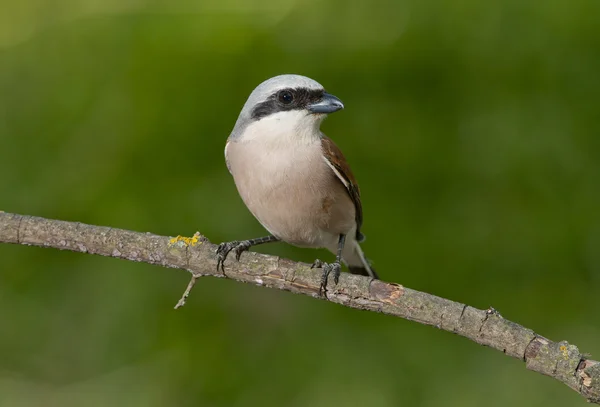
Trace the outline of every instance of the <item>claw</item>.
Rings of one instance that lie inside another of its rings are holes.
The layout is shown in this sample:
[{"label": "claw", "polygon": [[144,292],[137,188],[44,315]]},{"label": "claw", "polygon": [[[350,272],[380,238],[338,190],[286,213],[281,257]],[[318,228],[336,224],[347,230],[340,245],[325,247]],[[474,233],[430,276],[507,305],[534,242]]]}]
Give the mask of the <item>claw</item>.
[{"label": "claw", "polygon": [[248,250],[251,245],[248,241],[241,241],[243,242],[235,241],[225,242],[220,244],[216,250],[217,258],[217,270],[221,270],[224,274],[224,263],[229,254],[233,250],[235,253],[235,257],[237,261],[239,261],[242,253]]},{"label": "claw", "polygon": [[247,250],[251,247],[256,245],[279,241],[279,239],[272,235],[268,236],[259,238],[240,241],[234,241],[222,243],[219,245],[216,251],[217,257],[217,271],[219,270],[219,266],[224,275],[224,263],[229,253],[234,249],[236,260],[239,261],[242,253]]},{"label": "claw", "polygon": [[336,262],[331,265],[334,278],[334,282],[336,286],[339,282],[339,280],[341,273],[341,264]]},{"label": "claw", "polygon": [[220,244],[216,250],[217,258],[217,272],[220,268],[224,274],[224,263],[229,253],[239,244],[236,240],[231,242],[225,242]]},{"label": "claw", "polygon": [[236,260],[239,261],[242,253],[248,250],[250,246],[250,244],[246,241],[247,242],[242,242],[237,245],[234,250],[235,252]]},{"label": "claw", "polygon": [[341,266],[339,262],[330,263],[324,263],[317,259],[310,268],[322,268],[323,272],[322,273],[320,286],[319,291],[319,296],[325,296],[327,291],[327,286],[329,274],[333,272],[334,282],[337,286],[341,272]]}]

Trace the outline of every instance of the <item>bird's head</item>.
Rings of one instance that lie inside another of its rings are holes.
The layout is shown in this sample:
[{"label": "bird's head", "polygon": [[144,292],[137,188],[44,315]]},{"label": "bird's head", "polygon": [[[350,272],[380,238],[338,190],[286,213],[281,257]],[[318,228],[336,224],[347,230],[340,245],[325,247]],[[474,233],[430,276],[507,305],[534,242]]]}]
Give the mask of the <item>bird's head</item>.
[{"label": "bird's head", "polygon": [[307,77],[299,75],[287,74],[277,76],[269,79],[257,86],[250,95],[243,108],[237,121],[231,137],[242,137],[246,129],[260,127],[265,131],[274,130],[278,132],[295,132],[302,135],[317,129],[317,134],[321,122],[329,114],[345,108],[343,103],[336,97],[326,92],[321,84]]}]

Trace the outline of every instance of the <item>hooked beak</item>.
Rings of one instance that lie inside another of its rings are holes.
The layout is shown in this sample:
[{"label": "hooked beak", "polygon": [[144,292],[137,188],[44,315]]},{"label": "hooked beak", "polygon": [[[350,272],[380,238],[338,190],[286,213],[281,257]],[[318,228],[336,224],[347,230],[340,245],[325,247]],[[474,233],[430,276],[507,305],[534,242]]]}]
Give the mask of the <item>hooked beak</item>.
[{"label": "hooked beak", "polygon": [[340,99],[335,96],[328,93],[324,91],[322,99],[318,102],[307,106],[308,110],[313,113],[322,113],[327,114],[335,112],[344,108],[344,106]]}]

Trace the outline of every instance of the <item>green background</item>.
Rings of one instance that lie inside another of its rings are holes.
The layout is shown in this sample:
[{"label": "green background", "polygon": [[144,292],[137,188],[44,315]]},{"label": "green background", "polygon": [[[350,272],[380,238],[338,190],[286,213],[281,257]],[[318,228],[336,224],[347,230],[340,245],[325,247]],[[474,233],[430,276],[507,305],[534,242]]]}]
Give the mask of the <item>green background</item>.
[{"label": "green background", "polygon": [[[596,1],[409,1],[224,0],[218,1],[70,0],[0,1],[0,210],[169,235],[192,235],[197,229],[215,242],[261,236],[265,232],[244,207],[224,164],[223,147],[246,97],[258,83],[279,73],[300,73],[314,78],[345,102],[346,109],[327,119],[322,128],[344,150],[363,192],[365,248],[383,279],[482,308],[492,305],[506,317],[555,340],[567,340],[600,357],[600,3]],[[559,382],[526,370],[523,363],[448,333],[384,315],[357,311],[315,299],[214,278],[201,279],[184,309],[172,309],[188,281],[187,273],[112,259],[37,248],[0,245],[0,406],[10,406],[537,406],[585,406],[585,400]],[[275,244],[257,250],[308,262],[331,257],[328,253]]]}]

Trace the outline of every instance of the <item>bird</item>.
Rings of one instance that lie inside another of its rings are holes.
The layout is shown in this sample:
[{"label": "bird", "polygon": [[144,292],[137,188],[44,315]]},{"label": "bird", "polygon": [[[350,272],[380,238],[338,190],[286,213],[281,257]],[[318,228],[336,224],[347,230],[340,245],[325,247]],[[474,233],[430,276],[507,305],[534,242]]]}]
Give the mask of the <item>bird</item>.
[{"label": "bird", "polygon": [[225,146],[225,159],[227,167],[234,180],[238,192],[248,209],[268,232],[268,236],[252,239],[221,243],[216,250],[217,268],[223,271],[226,258],[232,250],[238,261],[243,252],[256,245],[281,241],[299,247],[328,249],[337,257],[329,264],[318,259],[311,266],[322,270],[319,294],[326,293],[329,275],[332,273],[336,286],[339,282],[342,262],[347,265],[350,273],[364,275],[376,279],[380,278],[359,246],[365,237],[362,233],[363,213],[358,184],[341,150],[320,129],[321,124],[328,115],[343,109],[344,105],[340,99],[326,91],[320,83],[303,75],[284,74],[265,80],[252,91],[242,109]]}]

